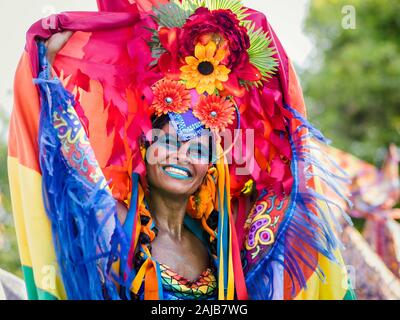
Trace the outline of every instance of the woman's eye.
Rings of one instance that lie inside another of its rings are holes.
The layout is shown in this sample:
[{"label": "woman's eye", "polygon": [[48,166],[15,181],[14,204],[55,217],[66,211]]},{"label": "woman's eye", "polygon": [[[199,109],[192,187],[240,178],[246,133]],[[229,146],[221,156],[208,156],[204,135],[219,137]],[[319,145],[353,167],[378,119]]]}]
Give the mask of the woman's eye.
[{"label": "woman's eye", "polygon": [[209,149],[203,145],[201,144],[191,144],[188,150],[189,152],[189,156],[196,159],[208,159],[209,157]]},{"label": "woman's eye", "polygon": [[179,142],[175,139],[169,135],[164,135],[158,139],[158,143],[161,145],[162,145],[168,149],[173,149],[175,150],[179,148]]}]

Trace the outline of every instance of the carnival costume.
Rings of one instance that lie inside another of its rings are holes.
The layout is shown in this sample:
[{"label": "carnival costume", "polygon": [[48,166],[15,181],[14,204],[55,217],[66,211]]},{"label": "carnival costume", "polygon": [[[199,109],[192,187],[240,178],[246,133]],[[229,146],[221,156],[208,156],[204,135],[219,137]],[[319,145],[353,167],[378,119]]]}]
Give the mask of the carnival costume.
[{"label": "carnival costume", "polygon": [[[55,15],[34,24],[28,32],[26,49],[16,74],[15,101],[10,130],[9,171],[13,208],[24,275],[30,299],[240,299],[341,299],[351,297],[351,289],[339,250],[340,246],[335,233],[340,231],[331,208],[338,206],[321,193],[322,186],[328,187],[345,199],[340,186],[347,181],[343,174],[334,174],[329,171],[330,159],[324,157],[318,144],[328,142],[307,120],[302,93],[293,66],[264,15],[243,6],[240,0],[229,0],[115,1],[98,0],[100,12],[72,12]],[[158,234],[147,205],[146,152],[145,133],[152,128],[152,117],[168,116],[182,142],[197,137],[205,129],[211,133],[217,145],[211,168],[203,184],[188,202],[186,226],[208,245],[212,265],[195,281],[190,282],[151,257],[151,243]],[[45,40],[55,33],[66,30],[74,31],[74,35],[56,57],[52,70],[46,60]],[[116,200],[127,203],[129,210],[123,225],[117,219]],[[254,153],[245,136],[239,131],[254,133]],[[229,132],[233,138],[229,148],[223,135]],[[253,195],[257,197],[252,207],[245,206]],[[241,170],[244,162],[251,164],[249,170]],[[236,218],[232,217],[233,205],[237,208]]]}]

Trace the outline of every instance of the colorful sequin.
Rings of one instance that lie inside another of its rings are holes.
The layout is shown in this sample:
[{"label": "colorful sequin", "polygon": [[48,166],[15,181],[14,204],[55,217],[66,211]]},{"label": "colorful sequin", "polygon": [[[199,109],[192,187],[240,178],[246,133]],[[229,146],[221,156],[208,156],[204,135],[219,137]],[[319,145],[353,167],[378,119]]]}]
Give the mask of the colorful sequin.
[{"label": "colorful sequin", "polygon": [[216,299],[217,289],[217,281],[212,268],[207,268],[199,277],[196,281],[190,281],[179,275],[164,264],[159,264],[165,300],[211,300]]}]

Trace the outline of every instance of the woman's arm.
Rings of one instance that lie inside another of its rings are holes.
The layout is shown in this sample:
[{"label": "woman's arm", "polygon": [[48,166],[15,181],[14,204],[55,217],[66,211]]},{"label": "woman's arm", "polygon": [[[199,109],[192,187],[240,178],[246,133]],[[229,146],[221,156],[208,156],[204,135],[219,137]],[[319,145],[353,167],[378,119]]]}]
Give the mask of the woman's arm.
[{"label": "woman's arm", "polygon": [[71,31],[65,31],[63,32],[57,33],[53,35],[46,41],[47,55],[48,60],[50,65],[52,65],[57,54],[62,49],[73,34],[73,32]]},{"label": "woman's arm", "polygon": [[128,210],[128,209],[124,203],[120,201],[117,201],[117,213],[119,221],[122,225],[125,223],[126,218]]}]

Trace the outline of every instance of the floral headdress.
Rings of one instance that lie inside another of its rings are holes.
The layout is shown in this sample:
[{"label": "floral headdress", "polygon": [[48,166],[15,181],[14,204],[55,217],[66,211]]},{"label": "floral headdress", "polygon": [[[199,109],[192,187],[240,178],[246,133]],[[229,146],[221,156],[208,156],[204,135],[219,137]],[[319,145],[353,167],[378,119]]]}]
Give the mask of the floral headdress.
[{"label": "floral headdress", "polygon": [[[273,57],[275,50],[270,47],[271,41],[262,29],[257,29],[253,22],[246,20],[247,14],[240,0],[226,1],[222,0],[212,1],[207,0],[183,1],[174,0],[154,9],[154,17],[159,29],[150,29],[153,35],[149,44],[154,59],[152,66],[159,69],[164,78],[153,86],[154,100],[152,108],[156,115],[169,114],[172,123],[182,138],[187,139],[193,137],[204,127],[218,133],[233,124],[237,110],[235,99],[243,96],[245,91],[266,81],[276,71],[277,61]],[[200,121],[196,124],[189,120],[189,128],[194,134],[182,133],[184,123],[191,113]]]}]

